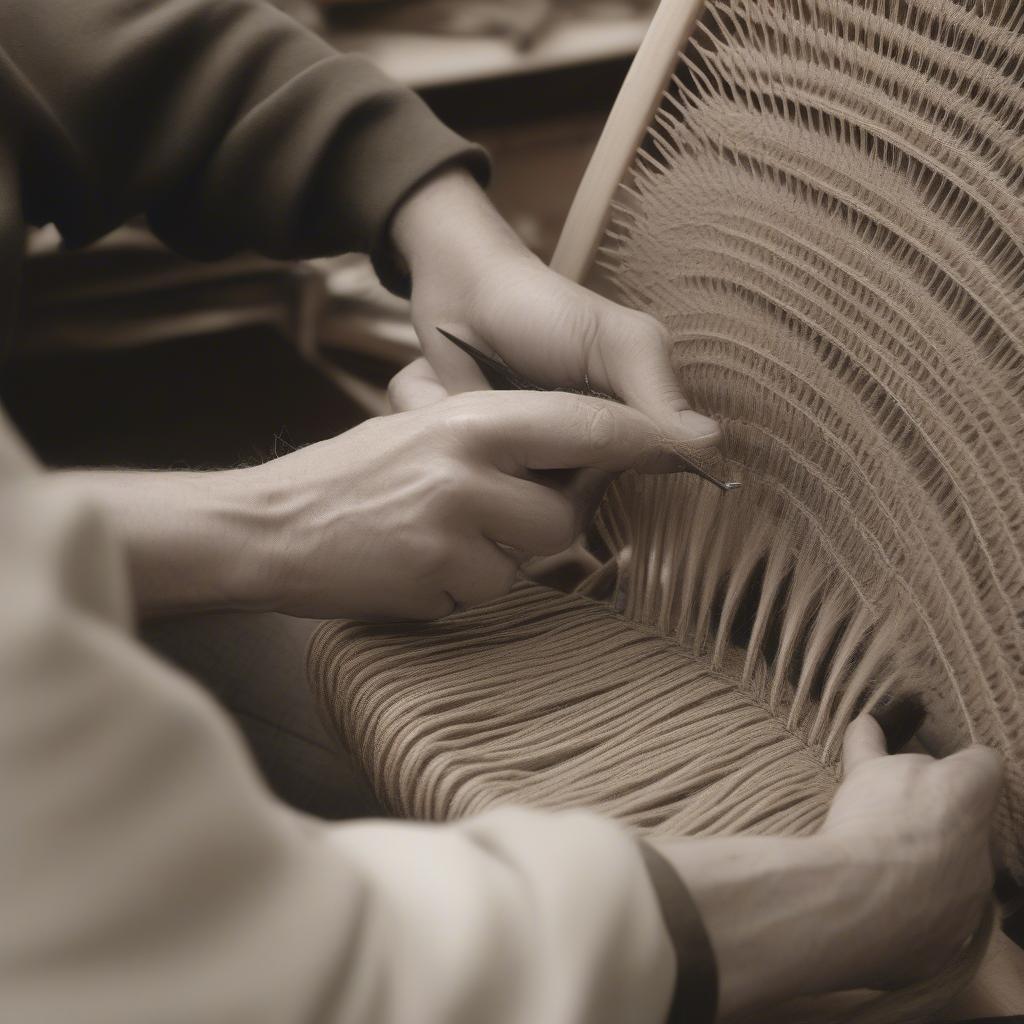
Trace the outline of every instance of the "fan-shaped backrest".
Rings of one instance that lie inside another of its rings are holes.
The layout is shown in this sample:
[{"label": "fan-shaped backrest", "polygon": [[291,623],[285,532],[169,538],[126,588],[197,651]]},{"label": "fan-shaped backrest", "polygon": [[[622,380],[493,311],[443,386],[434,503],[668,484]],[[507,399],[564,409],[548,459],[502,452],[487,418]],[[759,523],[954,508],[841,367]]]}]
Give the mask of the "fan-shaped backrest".
[{"label": "fan-shaped backrest", "polygon": [[[1008,761],[1008,793],[1000,823],[1007,861],[1024,878],[1024,16],[1018,3],[932,0],[709,0],[678,61],[645,71],[645,89],[668,81],[608,211],[599,208],[623,145],[614,121],[577,200],[557,261],[668,325],[680,378],[694,406],[723,420],[731,472],[744,480],[744,491],[720,498],[691,481],[625,480],[603,514],[613,549],[629,552],[627,615],[658,630],[719,652],[736,635],[748,650],[747,672],[765,659],[777,685],[800,694],[796,716],[811,715],[810,735],[833,752],[851,710],[888,688],[920,692],[930,708],[924,739],[940,753],[976,740],[1001,748]],[[685,31],[694,21],[692,3],[666,3],[658,15]],[[625,118],[646,105],[628,87],[618,111]],[[597,275],[587,263],[598,238]]]}]

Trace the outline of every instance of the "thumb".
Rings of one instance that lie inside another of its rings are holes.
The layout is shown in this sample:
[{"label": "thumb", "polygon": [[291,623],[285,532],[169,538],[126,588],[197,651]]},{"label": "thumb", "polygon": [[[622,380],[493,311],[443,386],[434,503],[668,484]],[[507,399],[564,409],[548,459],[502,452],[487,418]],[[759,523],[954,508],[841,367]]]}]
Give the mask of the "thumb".
[{"label": "thumb", "polygon": [[843,762],[844,774],[848,775],[863,763],[887,755],[885,735],[878,721],[869,713],[862,713],[850,723],[845,733],[843,751]]},{"label": "thumb", "polygon": [[466,426],[474,440],[498,466],[512,473],[531,470],[590,468],[618,472],[633,468],[653,472],[688,469],[691,463],[680,458],[677,448],[649,418],[638,411],[609,400],[565,393],[516,391],[487,393],[486,405],[479,403]]},{"label": "thumb", "polygon": [[673,440],[692,446],[710,447],[720,442],[721,430],[716,421],[692,410],[679,385],[671,363],[669,338],[666,330],[653,317],[630,310],[623,315],[604,318],[601,324],[599,346],[608,378],[607,387],[629,405],[650,417]]}]

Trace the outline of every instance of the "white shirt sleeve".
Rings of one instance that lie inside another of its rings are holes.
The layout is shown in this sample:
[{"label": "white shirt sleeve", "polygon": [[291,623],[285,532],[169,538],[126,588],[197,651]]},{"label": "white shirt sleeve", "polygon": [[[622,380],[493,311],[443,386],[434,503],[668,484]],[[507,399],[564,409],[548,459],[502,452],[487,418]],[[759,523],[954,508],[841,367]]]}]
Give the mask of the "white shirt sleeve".
[{"label": "white shirt sleeve", "polygon": [[547,814],[511,808],[447,826],[376,821],[332,826],[305,817],[278,803],[262,786],[232,725],[194,682],[145,651],[131,636],[131,601],[120,553],[107,525],[58,478],[40,473],[0,415],[0,1020],[31,1024],[263,1024],[608,1024],[662,1022],[669,1007],[675,976],[675,954],[637,845],[620,828],[585,813]]}]

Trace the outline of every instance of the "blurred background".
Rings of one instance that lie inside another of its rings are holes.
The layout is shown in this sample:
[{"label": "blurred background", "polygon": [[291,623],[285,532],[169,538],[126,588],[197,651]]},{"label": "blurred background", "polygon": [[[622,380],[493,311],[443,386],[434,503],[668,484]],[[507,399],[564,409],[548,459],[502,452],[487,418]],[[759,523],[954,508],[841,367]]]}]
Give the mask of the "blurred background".
[{"label": "blurred background", "polygon": [[[215,264],[191,264],[168,252],[140,224],[127,226],[84,251],[64,252],[55,230],[42,230],[32,237],[16,362],[5,370],[3,400],[44,459],[54,465],[223,466],[264,459],[342,430],[364,415],[383,412],[384,384],[416,351],[404,303],[383,291],[362,255],[289,265],[247,256]],[[582,172],[650,15],[648,0],[281,0],[276,4],[345,51],[362,51],[392,76],[416,89],[447,124],[490,149],[494,162],[491,198],[531,248],[549,259]]]},{"label": "blurred background", "polygon": [[[229,467],[258,462],[335,434],[385,410],[385,383],[417,350],[405,303],[382,290],[362,255],[288,264],[247,256],[213,264],[192,264],[165,250],[141,224],[130,224],[83,251],[65,252],[52,228],[31,237],[17,346],[0,379],[0,399],[41,459],[53,466],[111,466],[160,469]],[[447,124],[490,149],[494,163],[492,199],[526,242],[541,258],[549,259],[584,168],[653,9],[647,0],[280,0],[275,4],[343,50],[363,52],[394,77],[416,89]],[[315,623],[281,616],[224,614],[145,623],[143,636],[151,646],[201,679],[234,715],[272,787],[285,799],[311,813],[337,818],[378,810],[333,739],[322,730],[305,689],[305,648]]]}]

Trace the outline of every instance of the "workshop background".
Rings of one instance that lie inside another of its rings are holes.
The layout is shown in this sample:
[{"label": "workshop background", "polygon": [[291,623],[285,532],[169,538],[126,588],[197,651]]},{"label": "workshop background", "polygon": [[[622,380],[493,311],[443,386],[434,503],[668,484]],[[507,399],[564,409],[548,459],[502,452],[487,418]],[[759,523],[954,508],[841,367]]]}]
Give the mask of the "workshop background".
[{"label": "workshop background", "polygon": [[[385,409],[385,387],[391,376],[418,353],[405,302],[385,292],[360,254],[290,265],[250,256],[206,264],[189,263],[164,249],[141,224],[130,224],[82,251],[65,251],[52,227],[32,236],[17,345],[0,381],[0,399],[42,460],[50,465],[179,469],[222,468],[258,462],[336,434]],[[491,198],[526,242],[544,259],[550,258],[574,193],[654,6],[651,0],[279,0],[277,5],[343,50],[364,52],[395,78],[417,89],[447,124],[490,149],[494,163]],[[332,736],[325,732],[307,695],[304,650],[316,622],[277,615],[218,614],[144,623],[145,641],[201,680],[239,723],[272,789],[300,809],[332,819],[379,811]]]}]

